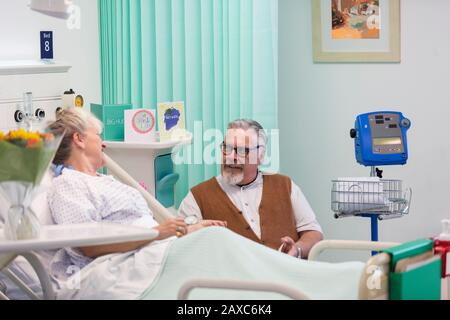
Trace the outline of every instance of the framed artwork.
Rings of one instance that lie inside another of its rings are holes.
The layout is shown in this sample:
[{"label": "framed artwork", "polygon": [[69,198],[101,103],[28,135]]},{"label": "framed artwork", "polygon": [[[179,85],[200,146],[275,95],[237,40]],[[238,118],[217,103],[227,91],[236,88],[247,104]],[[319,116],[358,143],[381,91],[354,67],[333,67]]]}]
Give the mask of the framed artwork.
[{"label": "framed artwork", "polygon": [[313,42],[313,52],[314,62],[401,62],[400,41],[400,0],[312,0]]}]

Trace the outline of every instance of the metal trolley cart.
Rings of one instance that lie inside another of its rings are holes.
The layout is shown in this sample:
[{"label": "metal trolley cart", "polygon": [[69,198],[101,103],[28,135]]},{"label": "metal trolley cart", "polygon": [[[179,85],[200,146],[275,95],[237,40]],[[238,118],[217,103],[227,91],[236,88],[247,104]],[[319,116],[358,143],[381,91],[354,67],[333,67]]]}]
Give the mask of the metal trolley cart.
[{"label": "metal trolley cart", "polygon": [[382,180],[382,171],[375,166],[390,165],[405,165],[408,158],[407,138],[406,133],[412,123],[399,112],[381,111],[359,115],[356,120],[354,129],[350,131],[351,138],[355,139],[355,156],[358,163],[371,168],[370,177],[354,178],[343,178],[332,180],[331,199],[331,209],[335,214],[335,218],[340,218],[353,216],[371,218],[371,241],[378,241],[378,221],[397,218],[409,213],[412,193],[411,188],[403,190],[402,180]]}]

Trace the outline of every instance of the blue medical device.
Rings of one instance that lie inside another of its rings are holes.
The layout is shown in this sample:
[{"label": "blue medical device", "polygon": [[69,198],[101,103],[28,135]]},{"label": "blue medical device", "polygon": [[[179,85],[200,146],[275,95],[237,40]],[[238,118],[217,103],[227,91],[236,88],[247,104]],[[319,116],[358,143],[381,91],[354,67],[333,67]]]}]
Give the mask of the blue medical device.
[{"label": "blue medical device", "polygon": [[[407,132],[411,126],[411,121],[403,116],[402,112],[386,111],[378,111],[359,115],[356,119],[355,124],[355,128],[350,130],[350,136],[355,139],[355,154],[357,162],[362,165],[371,167],[371,177],[377,176],[382,179],[382,171],[374,166],[399,165],[406,165],[408,157]],[[378,220],[381,220],[383,216],[375,212],[359,213],[359,216],[371,219],[371,237],[372,241],[378,241]],[[365,196],[370,197],[371,193],[366,193]],[[392,218],[399,217],[392,214]]]},{"label": "blue medical device", "polygon": [[357,162],[365,166],[399,165],[403,165],[407,163],[408,157],[407,136],[406,134],[411,125],[410,120],[404,117],[401,112],[383,111],[363,114],[358,116],[355,123],[355,129],[351,129],[351,137],[355,139],[355,153]]}]

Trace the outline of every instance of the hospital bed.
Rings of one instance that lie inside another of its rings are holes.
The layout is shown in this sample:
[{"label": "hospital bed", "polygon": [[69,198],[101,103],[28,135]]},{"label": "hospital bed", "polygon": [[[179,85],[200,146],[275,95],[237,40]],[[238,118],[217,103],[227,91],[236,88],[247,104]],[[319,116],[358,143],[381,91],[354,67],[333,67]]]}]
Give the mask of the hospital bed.
[{"label": "hospital bed", "polygon": [[[4,277],[0,277],[3,281],[8,280],[9,286],[15,285],[24,295],[17,298],[44,299],[56,299],[56,294],[47,271],[49,258],[33,251],[23,249],[16,251],[0,251],[0,269]],[[189,298],[194,289],[203,288],[226,290],[239,290],[257,292],[273,292],[292,299],[309,299],[310,297],[299,289],[288,285],[267,281],[247,281],[231,279],[191,278],[180,287],[177,297],[182,300]],[[389,280],[391,257],[388,253],[381,253],[370,258],[365,265],[359,280],[358,299],[388,299]],[[359,250],[376,251],[397,246],[399,243],[392,243],[357,241],[326,240],[317,244],[310,252],[309,260],[316,261],[322,252],[326,250]],[[160,204],[142,187],[111,159],[107,158],[106,165],[110,173],[123,182],[139,190],[145,198],[157,221],[160,222],[173,215]],[[128,237],[111,237],[111,234],[90,243],[91,245],[119,242],[126,240],[135,240],[152,239],[158,234],[145,234],[136,230],[131,230]],[[0,299],[10,299],[4,292],[0,292]],[[41,210],[49,210],[44,206]],[[30,283],[30,279],[34,279],[34,283]],[[45,223],[49,224],[47,216]],[[59,247],[65,247],[63,242]],[[74,229],[78,226],[69,226]],[[33,274],[37,274],[37,279]]]}]

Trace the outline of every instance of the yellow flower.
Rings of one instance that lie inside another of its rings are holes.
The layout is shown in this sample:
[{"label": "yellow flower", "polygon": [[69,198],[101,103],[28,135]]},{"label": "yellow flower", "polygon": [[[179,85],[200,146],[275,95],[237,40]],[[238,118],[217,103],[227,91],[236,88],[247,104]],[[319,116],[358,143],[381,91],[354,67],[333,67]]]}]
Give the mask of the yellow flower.
[{"label": "yellow flower", "polygon": [[26,147],[35,147],[39,146],[42,141],[44,140],[44,136],[42,135],[38,132],[29,132],[22,128],[21,129],[15,130],[10,131],[7,135],[0,136],[2,140],[10,141],[14,143],[14,141],[22,141]]},{"label": "yellow flower", "polygon": [[33,140],[40,141],[41,139],[40,135],[37,133],[29,132],[27,135],[26,140]]},{"label": "yellow flower", "polygon": [[9,137],[9,140],[20,140],[18,139],[26,140],[27,136],[27,132],[26,130],[22,128],[22,129],[10,131],[7,136],[8,139]]}]

